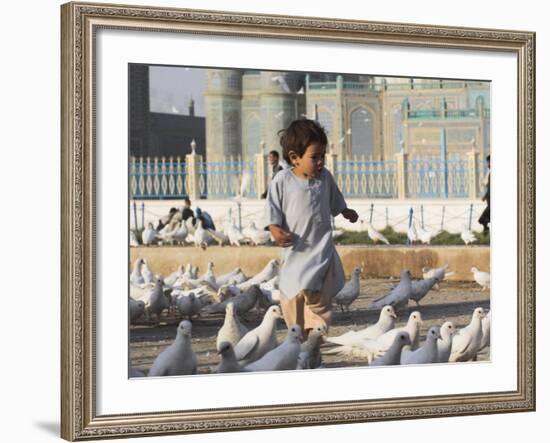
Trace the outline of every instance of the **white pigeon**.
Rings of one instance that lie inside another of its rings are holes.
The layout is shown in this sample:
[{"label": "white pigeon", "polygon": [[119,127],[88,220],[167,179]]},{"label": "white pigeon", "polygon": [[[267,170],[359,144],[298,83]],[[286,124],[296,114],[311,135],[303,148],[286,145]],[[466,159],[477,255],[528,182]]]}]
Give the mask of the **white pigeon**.
[{"label": "white pigeon", "polygon": [[423,278],[426,280],[431,278],[435,278],[440,281],[445,279],[450,276],[454,275],[454,272],[446,272],[450,265],[446,264],[438,268],[434,268],[424,267],[422,268]]},{"label": "white pigeon", "polygon": [[470,324],[456,333],[453,340],[449,362],[461,362],[473,360],[476,358],[477,353],[480,349],[483,335],[482,326],[482,319],[486,316],[483,308],[479,307],[474,310]]},{"label": "white pigeon", "polygon": [[142,243],[147,246],[148,246],[154,243],[154,242],[157,238],[157,233],[154,229],[152,223],[148,223],[146,228],[143,230],[142,235]]},{"label": "white pigeon", "polygon": [[456,331],[453,322],[447,321],[440,327],[440,332],[441,338],[437,341],[438,351],[438,362],[443,363],[448,362],[451,351],[453,338]]},{"label": "white pigeon", "polygon": [[399,332],[403,331],[408,332],[411,343],[411,349],[414,350],[417,348],[420,328],[422,321],[421,314],[417,311],[413,311],[410,315],[407,324],[403,327],[393,329],[385,333],[376,339],[374,340],[365,340],[361,347],[366,353],[367,358],[369,358],[369,364],[373,358],[383,355],[388,350]]},{"label": "white pigeon", "polygon": [[217,367],[213,369],[212,373],[225,373],[246,372],[243,366],[240,365],[235,355],[233,345],[229,342],[222,342],[217,345],[217,352],[221,359]]},{"label": "white pigeon", "polygon": [[411,244],[413,244],[418,241],[418,235],[416,229],[414,220],[413,220],[410,227],[408,228],[407,235],[408,239]]},{"label": "white pigeon", "polygon": [[174,220],[172,221],[171,221],[166,225],[158,232],[157,237],[163,241],[163,243],[172,243],[174,234],[177,232],[179,226],[179,222]]},{"label": "white pigeon", "polygon": [[143,259],[143,263],[141,269],[141,273],[145,284],[152,283],[155,281],[155,277],[153,273],[149,267],[146,259]]},{"label": "white pigeon", "polygon": [[222,342],[229,342],[232,346],[236,346],[241,339],[249,330],[240,321],[235,313],[234,304],[230,302],[225,306],[225,317],[223,325],[218,332],[216,342],[218,349],[219,349]]},{"label": "white pigeon", "polygon": [[419,229],[418,230],[418,237],[420,241],[424,244],[430,244],[432,239],[438,235],[441,231],[442,230],[437,230],[429,231],[422,228],[421,228]]},{"label": "white pigeon", "polygon": [[230,244],[236,246],[240,246],[241,242],[245,240],[245,237],[239,229],[230,222],[226,222],[224,225],[224,233],[228,236]]},{"label": "white pigeon", "polygon": [[129,309],[130,323],[133,323],[141,317],[145,312],[145,303],[141,300],[137,300],[129,299]]},{"label": "white pigeon", "polygon": [[461,238],[464,242],[467,245],[476,241],[476,238],[474,233],[473,233],[466,225],[464,229],[461,233]]},{"label": "white pigeon", "polygon": [[491,313],[492,312],[488,311],[485,316],[482,320],[482,338],[480,347],[480,351],[487,347],[490,346],[490,339],[491,317]]},{"label": "white pigeon", "polygon": [[369,221],[366,224],[367,232],[369,237],[375,244],[379,241],[384,243],[387,245],[391,244],[390,243],[384,235],[376,230]]},{"label": "white pigeon", "polygon": [[164,280],[166,285],[168,286],[172,286],[175,284],[179,277],[181,277],[184,273],[184,267],[183,265],[179,265],[176,271],[172,273],[167,277]]},{"label": "white pigeon", "polygon": [[360,290],[360,283],[359,279],[362,271],[360,267],[355,267],[352,272],[351,278],[338,293],[334,296],[334,303],[340,306],[341,311],[344,312],[343,306],[346,306],[346,309],[349,313],[349,307],[354,300],[359,296]]},{"label": "white pigeon", "polygon": [[179,243],[180,244],[184,244],[186,241],[187,236],[190,234],[189,230],[185,222],[184,221],[180,221],[178,226],[171,236],[173,242]]},{"label": "white pigeon", "polygon": [[401,361],[401,357],[402,351],[405,346],[410,346],[411,344],[410,338],[408,332],[402,331],[396,335],[392,344],[388,350],[381,356],[375,359],[371,362],[369,366],[380,366],[399,365]]},{"label": "white pigeon", "polygon": [[258,245],[262,245],[268,243],[270,240],[271,235],[269,231],[261,230],[257,229],[254,222],[250,222],[247,228],[243,231],[243,235],[250,239],[253,244],[257,246]]},{"label": "white pigeon", "polygon": [[470,272],[474,273],[473,274],[474,280],[482,287],[482,291],[488,289],[490,289],[490,273],[481,271],[476,267],[472,267]]},{"label": "white pigeon", "polygon": [[265,354],[261,358],[246,366],[245,369],[251,371],[267,371],[288,370],[292,370],[296,369],[298,362],[298,358],[301,351],[301,344],[300,339],[302,332],[299,325],[293,325],[288,331],[286,339],[283,343]]},{"label": "white pigeon", "polygon": [[191,322],[184,320],[179,324],[175,341],[160,353],[154,361],[152,366],[147,376],[162,376],[183,375],[196,374],[197,370],[197,358],[191,347],[191,335],[192,327]]},{"label": "white pigeon", "polygon": [[375,339],[365,339],[353,346],[344,346],[326,351],[325,353],[330,354],[350,355],[363,358],[367,358],[369,364],[376,358],[382,356],[390,348],[394,341],[397,334],[404,331],[408,333],[413,351],[418,345],[418,339],[420,327],[422,323],[421,315],[417,310],[410,314],[407,324],[402,327],[392,329],[386,332]]},{"label": "white pigeon", "polygon": [[214,263],[213,262],[209,262],[207,266],[207,271],[201,276],[199,280],[206,283],[210,286],[216,291],[220,288],[218,284],[215,276],[213,272],[214,267]]},{"label": "white pigeon", "polygon": [[245,289],[253,284],[260,284],[266,282],[270,280],[277,275],[279,267],[278,261],[275,259],[271,259],[261,271],[248,280],[242,283],[237,284],[241,289]]},{"label": "white pigeon", "polygon": [[142,285],[145,284],[142,274],[143,258],[139,258],[135,261],[132,273],[130,275],[130,283],[136,286]]},{"label": "white pigeon", "polygon": [[276,75],[278,76],[273,76],[271,79],[273,82],[278,84],[285,93],[291,93],[291,90],[286,81],[285,77],[282,75]]},{"label": "white pigeon", "polygon": [[441,337],[438,326],[433,326],[429,328],[425,341],[421,347],[413,351],[409,351],[404,348],[401,355],[401,364],[421,364],[438,363],[438,341]]},{"label": "white pigeon", "polygon": [[229,238],[225,233],[208,228],[207,231],[212,238],[217,241],[219,246],[223,246],[223,244],[228,243],[229,243]]},{"label": "white pigeon", "polygon": [[130,246],[133,247],[138,247],[139,245],[139,244],[136,233],[134,230],[130,230]]},{"label": "white pigeon", "polygon": [[394,328],[395,320],[397,317],[393,307],[389,305],[382,307],[377,323],[358,331],[349,331],[337,337],[327,337],[325,341],[341,345],[352,346],[362,343],[360,342],[367,339],[375,339],[377,338],[386,332]]},{"label": "white pigeon", "polygon": [[229,283],[234,278],[238,280],[237,276],[238,274],[242,274],[241,269],[238,267],[232,271],[223,275],[216,277],[216,283],[220,286]]},{"label": "white pigeon", "polygon": [[202,225],[202,221],[198,218],[196,221],[196,230],[194,234],[194,242],[195,246],[200,247],[203,249],[206,249],[208,242],[211,237],[207,230],[204,229]]},{"label": "white pigeon", "polygon": [[235,347],[235,353],[241,364],[248,364],[260,358],[265,354],[277,346],[276,331],[277,319],[282,318],[282,312],[280,306],[271,306],[266,312],[260,325],[254,329],[245,334]]}]

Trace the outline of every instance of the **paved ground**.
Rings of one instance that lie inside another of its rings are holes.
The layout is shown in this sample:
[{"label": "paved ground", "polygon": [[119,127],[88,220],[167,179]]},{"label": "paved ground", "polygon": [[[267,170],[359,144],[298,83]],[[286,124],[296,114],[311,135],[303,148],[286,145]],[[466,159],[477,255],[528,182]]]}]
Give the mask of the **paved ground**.
[{"label": "paved ground", "polygon": [[[409,313],[415,310],[419,310],[424,321],[421,330],[421,343],[428,329],[433,325],[440,325],[447,320],[452,321],[459,330],[469,323],[473,309],[479,306],[488,309],[490,305],[490,292],[481,290],[477,284],[469,282],[443,282],[440,291],[432,290],[422,301],[421,307],[416,307],[415,302],[410,302],[408,309],[398,312],[398,326],[406,323]],[[146,373],[157,355],[173,341],[179,320],[174,317],[168,317],[166,321],[155,327],[143,324],[131,326],[130,333],[130,359],[132,367]],[[361,294],[351,307],[351,312],[342,312],[335,306],[332,325],[328,335],[339,335],[351,329],[359,329],[378,320],[378,312],[366,310],[371,301],[387,293],[390,286],[396,282],[386,279],[369,279],[361,281]],[[223,322],[223,315],[209,315],[194,320],[192,345],[199,362],[198,373],[206,373],[219,362],[216,352],[216,335]],[[323,355],[324,367],[345,367],[366,365],[365,361],[357,358],[344,358],[334,355]],[[252,328],[258,325],[261,320],[261,313],[251,310],[242,320],[247,327]],[[277,336],[280,342],[285,339],[286,328],[282,319],[278,326]],[[478,356],[480,360],[489,360],[489,349]]]}]

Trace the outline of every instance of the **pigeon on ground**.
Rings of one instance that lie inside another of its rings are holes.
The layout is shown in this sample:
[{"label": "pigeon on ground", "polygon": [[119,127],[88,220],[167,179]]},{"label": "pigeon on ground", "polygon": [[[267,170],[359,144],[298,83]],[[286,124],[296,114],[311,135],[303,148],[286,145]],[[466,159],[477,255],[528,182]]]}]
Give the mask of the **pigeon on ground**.
[{"label": "pigeon on ground", "polygon": [[161,277],[157,277],[154,288],[150,291],[149,296],[149,301],[146,310],[147,315],[149,318],[151,314],[155,314],[155,315],[159,321],[161,314],[164,309],[168,309],[170,306],[170,297],[165,294],[163,286],[163,281]]},{"label": "pigeon on ground", "polygon": [[132,324],[142,316],[144,315],[145,311],[145,304],[143,301],[139,300],[135,300],[129,299],[129,305],[130,323]]},{"label": "pigeon on ground", "polygon": [[184,317],[186,317],[191,321],[192,317],[200,315],[200,312],[203,306],[203,304],[199,298],[192,292],[189,295],[185,296],[178,297],[177,302],[177,307],[180,314]]},{"label": "pigeon on ground", "polygon": [[266,265],[260,272],[245,282],[242,283],[249,285],[252,284],[259,284],[270,280],[277,275],[279,269],[279,265],[277,259],[271,259]]},{"label": "pigeon on ground", "polygon": [[186,239],[190,232],[185,222],[183,221],[179,221],[179,224],[177,228],[173,233],[171,236],[172,238],[172,242],[183,244],[186,242]]},{"label": "pigeon on ground", "polygon": [[382,234],[376,230],[374,228],[370,222],[367,222],[366,225],[367,231],[369,238],[376,244],[379,240],[387,245],[391,244],[390,243],[383,234]]},{"label": "pigeon on ground", "polygon": [[442,232],[440,231],[442,230],[437,230],[429,231],[422,228],[421,227],[418,231],[418,237],[420,241],[424,244],[430,244],[432,239]]},{"label": "pigeon on ground", "polygon": [[179,324],[175,341],[165,349],[158,355],[149,371],[148,376],[161,376],[184,375],[196,374],[197,370],[197,358],[191,347],[191,335],[192,327],[191,322],[184,320]]},{"label": "pigeon on ground", "polygon": [[220,286],[229,283],[231,280],[236,279],[238,283],[240,282],[238,277],[237,276],[241,274],[242,274],[241,268],[237,267],[232,271],[228,273],[222,275],[218,277],[216,277],[216,283]]},{"label": "pigeon on ground", "polygon": [[225,311],[226,314],[223,325],[217,335],[217,347],[220,348],[222,342],[228,342],[234,347],[249,330],[240,321],[235,312],[234,304],[230,302],[226,304]]},{"label": "pigeon on ground", "polygon": [[420,300],[422,300],[439,280],[435,278],[430,278],[430,279],[411,281],[411,292],[410,299],[414,300],[417,306],[421,305],[420,304]]},{"label": "pigeon on ground", "polygon": [[157,233],[154,229],[152,223],[148,223],[147,228],[144,229],[142,233],[142,243],[146,246],[148,246],[152,244],[156,241],[157,237]]},{"label": "pigeon on ground", "polygon": [[456,332],[456,330],[452,322],[448,321],[441,326],[440,331],[441,338],[437,341],[438,351],[438,362],[445,363],[449,361],[449,357],[451,352],[453,337]]},{"label": "pigeon on ground", "polygon": [[475,243],[476,239],[475,235],[466,225],[464,229],[461,233],[461,238],[464,242],[467,245],[471,243]]},{"label": "pigeon on ground", "polygon": [[480,351],[489,346],[490,346],[490,337],[491,317],[491,313],[492,312],[488,311],[485,316],[482,320],[482,338],[480,347]]},{"label": "pigeon on ground", "polygon": [[449,362],[461,362],[474,360],[480,348],[483,336],[482,325],[482,319],[486,316],[483,308],[479,307],[474,310],[470,324],[456,333],[453,340]]},{"label": "pigeon on ground", "polygon": [[149,267],[146,259],[143,259],[143,263],[141,269],[141,274],[143,278],[145,284],[152,283],[154,283],[155,279],[155,277],[153,273]]},{"label": "pigeon on ground", "polygon": [[257,360],[245,366],[245,369],[251,371],[267,371],[288,370],[292,370],[296,369],[301,348],[300,338],[302,333],[301,329],[299,325],[293,325],[288,331],[286,339],[283,343],[270,351]]},{"label": "pigeon on ground", "polygon": [[402,331],[396,335],[392,344],[385,354],[380,357],[374,359],[370,364],[370,366],[381,366],[398,365],[400,364],[403,347],[412,345],[410,339],[408,332]]},{"label": "pigeon on ground", "polygon": [[346,306],[346,309],[349,313],[349,307],[354,300],[359,296],[360,290],[360,284],[359,280],[361,272],[362,272],[361,268],[357,267],[353,269],[350,281],[348,281],[340,291],[335,295],[334,299],[334,303],[340,306],[341,311],[344,312],[344,306]]},{"label": "pigeon on ground", "polygon": [[406,306],[412,293],[411,273],[407,270],[402,270],[400,276],[400,283],[388,294],[375,300],[369,307],[369,309],[380,309],[386,305],[391,305],[396,309],[403,306]]},{"label": "pigeon on ground", "polygon": [[242,364],[246,365],[261,358],[265,354],[277,346],[276,332],[277,320],[282,318],[282,312],[280,307],[276,306],[272,306],[265,314],[261,323],[259,326],[245,334],[241,340],[237,344],[234,349],[238,360]]},{"label": "pigeon on ground", "polygon": [[432,326],[428,331],[424,344],[418,349],[413,351],[403,350],[401,356],[401,364],[421,364],[438,363],[438,341],[441,337],[438,326]]},{"label": "pigeon on ground", "polygon": [[245,240],[245,237],[239,229],[231,223],[227,222],[224,226],[224,233],[229,237],[229,241],[231,245],[240,246],[241,242]]},{"label": "pigeon on ground", "polygon": [[242,365],[240,365],[235,355],[233,345],[229,342],[222,342],[217,345],[218,353],[221,359],[220,362],[217,366],[212,372],[215,373],[229,373],[244,372],[246,371]]},{"label": "pigeon on ground", "polygon": [[243,229],[243,235],[251,240],[252,244],[256,245],[264,245],[270,241],[270,231],[260,230],[255,226],[254,222],[250,222],[247,228]]},{"label": "pigeon on ground", "polygon": [[317,326],[310,331],[307,339],[301,346],[301,348],[296,369],[315,369],[322,366],[322,360],[320,348],[323,341],[323,337],[326,331],[325,326]]},{"label": "pigeon on ground", "polygon": [[229,238],[225,233],[208,228],[206,229],[209,235],[217,242],[219,246],[223,246],[223,244],[228,243],[229,243]]},{"label": "pigeon on ground", "polygon": [[408,228],[407,235],[410,244],[413,244],[418,241],[418,235],[416,229],[414,220],[413,220],[410,227]]},{"label": "pigeon on ground", "polygon": [[490,289],[490,273],[481,271],[477,268],[472,266],[471,271],[473,273],[474,279],[482,288],[482,290]]},{"label": "pigeon on ground", "polygon": [[324,340],[328,342],[346,346],[353,346],[360,343],[362,341],[368,339],[375,339],[386,332],[394,328],[395,321],[397,317],[392,306],[387,305],[382,308],[377,323],[358,331],[349,331],[337,337],[328,337]]},{"label": "pigeon on ground", "polygon": [[223,302],[211,305],[206,308],[206,312],[212,314],[225,312],[225,307],[228,302],[232,302],[235,306],[235,310],[238,315],[242,315],[250,310],[255,306],[259,296],[261,295],[261,291],[258,285],[251,285],[248,289],[244,291],[239,295],[231,298]]},{"label": "pigeon on ground", "polygon": [[206,249],[208,242],[211,237],[207,230],[206,231],[203,227],[202,222],[199,218],[196,221],[196,230],[194,234],[194,240],[195,246],[200,247],[203,249]]},{"label": "pigeon on ground", "polygon": [[435,278],[442,281],[448,277],[454,275],[454,272],[447,272],[449,265],[447,264],[437,268],[422,267],[423,278],[426,279]]},{"label": "pigeon on ground", "polygon": [[137,286],[142,285],[145,283],[142,274],[143,259],[139,258],[135,261],[132,273],[130,275],[130,283]]},{"label": "pigeon on ground", "polygon": [[183,265],[179,265],[176,271],[171,274],[167,277],[165,279],[165,284],[168,286],[172,286],[175,284],[179,277],[181,277],[184,273],[184,267]]},{"label": "pigeon on ground", "polygon": [[410,314],[407,324],[402,327],[392,329],[375,339],[366,339],[353,346],[341,346],[324,352],[327,354],[337,354],[347,356],[353,356],[362,358],[366,358],[369,364],[376,358],[384,355],[393,343],[397,334],[404,331],[408,333],[411,343],[411,349],[416,349],[418,345],[418,339],[420,327],[422,323],[421,315],[417,310]]}]

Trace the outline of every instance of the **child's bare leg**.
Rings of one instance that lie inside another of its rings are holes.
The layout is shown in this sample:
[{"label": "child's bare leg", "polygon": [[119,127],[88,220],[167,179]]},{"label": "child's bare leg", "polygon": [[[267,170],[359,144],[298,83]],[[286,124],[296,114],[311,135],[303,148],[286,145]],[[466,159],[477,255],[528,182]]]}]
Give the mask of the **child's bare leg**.
[{"label": "child's bare leg", "polygon": [[302,290],[295,297],[290,299],[283,295],[280,300],[280,304],[285,322],[288,328],[296,324],[298,324],[304,331],[304,295]]},{"label": "child's bare leg", "polygon": [[328,331],[332,318],[332,298],[321,290],[322,291],[304,291],[305,298],[304,315],[304,322],[305,320],[304,329],[307,337],[309,330],[319,326],[325,327],[326,331]]}]

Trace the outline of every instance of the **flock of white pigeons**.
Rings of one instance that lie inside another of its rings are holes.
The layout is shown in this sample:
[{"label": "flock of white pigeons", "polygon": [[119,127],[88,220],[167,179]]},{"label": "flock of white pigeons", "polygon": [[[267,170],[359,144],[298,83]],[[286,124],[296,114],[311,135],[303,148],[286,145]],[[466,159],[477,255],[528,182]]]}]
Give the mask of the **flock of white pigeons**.
[{"label": "flock of white pigeons", "polygon": [[[209,263],[205,273],[200,276],[197,267],[190,264],[180,266],[171,274],[165,277],[154,275],[145,259],[137,258],[130,276],[129,319],[131,324],[159,324],[163,316],[173,315],[181,319],[173,342],[156,357],[148,372],[148,376],[186,375],[197,373],[197,356],[191,346],[192,320],[199,316],[225,314],[224,322],[217,334],[216,345],[220,364],[211,370],[215,373],[312,369],[323,367],[322,354],[336,354],[364,359],[365,364],[376,366],[454,362],[476,360],[478,353],[490,345],[490,313],[479,307],[474,310],[469,325],[459,331],[449,320],[430,328],[423,343],[419,343],[422,319],[419,311],[412,311],[405,326],[396,328],[397,312],[412,300],[417,304],[444,279],[452,274],[446,265],[436,269],[423,268],[423,279],[413,280],[409,271],[402,271],[397,285],[386,295],[372,302],[368,309],[380,311],[378,321],[357,331],[349,331],[337,337],[329,337],[323,328],[312,329],[305,340],[298,324],[290,327],[284,342],[278,343],[276,333],[278,320],[282,318],[278,285],[280,274],[277,260],[270,260],[262,271],[249,279],[239,267],[227,274],[215,276],[213,262]],[[348,310],[360,293],[360,278],[362,269],[358,267],[353,270],[351,278],[332,301],[343,311]],[[258,326],[250,330],[239,320],[246,313],[254,310],[262,317]],[[471,268],[474,278],[483,290],[490,288],[490,273]],[[142,372],[130,367],[130,377],[145,376]]]},{"label": "flock of white pigeons", "polygon": [[[204,249],[210,244],[217,243],[221,246],[227,244],[240,247],[242,244],[263,245],[274,242],[269,232],[257,227],[253,221],[248,223],[246,227],[240,230],[229,216],[223,224],[223,230],[219,231],[203,227],[202,222],[198,218],[194,226],[191,219],[183,220],[183,208],[160,219],[156,230],[151,222],[141,233],[141,245],[147,246],[156,245],[184,245],[191,244]],[[442,232],[440,229],[434,230],[428,230],[416,225],[414,219],[406,234],[410,244],[431,244],[432,239]],[[380,232],[375,229],[370,222],[366,222],[367,235],[375,244],[380,242],[389,245],[389,240]],[[472,230],[466,225],[460,235],[466,245],[476,242],[477,238]],[[135,230],[130,230],[130,245],[135,247],[140,246]],[[341,236],[344,231],[333,229],[333,238]]]}]

